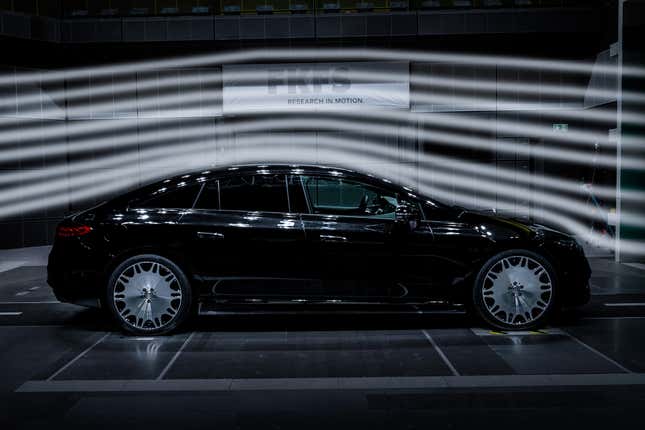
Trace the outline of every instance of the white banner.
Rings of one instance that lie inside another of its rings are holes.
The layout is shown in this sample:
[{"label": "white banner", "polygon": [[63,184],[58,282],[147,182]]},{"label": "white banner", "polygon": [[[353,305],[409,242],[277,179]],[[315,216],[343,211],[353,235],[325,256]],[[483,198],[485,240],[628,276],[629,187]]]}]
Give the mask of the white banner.
[{"label": "white banner", "polygon": [[[230,114],[254,112],[268,112],[272,110],[305,111],[352,109],[409,109],[409,68],[407,62],[348,62],[346,63],[312,63],[290,64],[234,65],[223,67],[223,114]],[[366,76],[368,71],[378,74],[378,78]]]}]

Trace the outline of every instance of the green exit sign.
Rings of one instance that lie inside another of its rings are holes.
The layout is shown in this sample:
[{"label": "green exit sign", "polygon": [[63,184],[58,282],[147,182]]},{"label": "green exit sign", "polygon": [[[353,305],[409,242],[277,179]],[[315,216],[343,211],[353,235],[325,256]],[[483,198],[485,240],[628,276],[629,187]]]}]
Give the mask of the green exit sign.
[{"label": "green exit sign", "polygon": [[568,124],[562,123],[556,123],[554,124],[553,125],[553,131],[557,132],[561,132],[564,133],[568,132]]}]

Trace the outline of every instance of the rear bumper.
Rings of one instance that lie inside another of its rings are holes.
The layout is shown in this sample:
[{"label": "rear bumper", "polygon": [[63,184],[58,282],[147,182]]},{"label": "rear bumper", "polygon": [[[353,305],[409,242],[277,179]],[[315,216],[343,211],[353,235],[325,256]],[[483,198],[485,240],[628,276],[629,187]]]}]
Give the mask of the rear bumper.
[{"label": "rear bumper", "polygon": [[85,270],[66,266],[57,256],[53,248],[49,258],[47,270],[47,282],[51,287],[57,299],[62,302],[70,303],[88,307],[101,307],[101,303],[99,291],[99,277],[94,270],[89,269]]}]

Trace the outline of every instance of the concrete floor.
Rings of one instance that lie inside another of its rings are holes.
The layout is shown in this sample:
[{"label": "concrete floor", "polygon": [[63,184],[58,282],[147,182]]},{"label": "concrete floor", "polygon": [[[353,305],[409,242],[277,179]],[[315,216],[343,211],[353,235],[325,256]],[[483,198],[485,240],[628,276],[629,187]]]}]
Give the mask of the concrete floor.
[{"label": "concrete floor", "polygon": [[114,329],[100,312],[56,302],[45,282],[43,258],[0,255],[0,271],[0,428],[111,428],[146,425],[156,428],[352,428],[519,428],[570,427],[603,428],[642,421],[645,391],[645,267],[624,265],[593,258],[593,302],[584,308],[563,313],[549,328],[536,332],[508,334],[492,332],[465,316],[390,315],[217,316],[200,316],[182,332],[170,337],[126,337]]}]

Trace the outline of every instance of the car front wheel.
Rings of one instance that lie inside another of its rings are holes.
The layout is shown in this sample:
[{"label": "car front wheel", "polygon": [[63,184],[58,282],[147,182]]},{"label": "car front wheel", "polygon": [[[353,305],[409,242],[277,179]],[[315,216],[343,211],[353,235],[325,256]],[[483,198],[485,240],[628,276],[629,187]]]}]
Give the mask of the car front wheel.
[{"label": "car front wheel", "polygon": [[557,289],[557,281],[555,272],[551,264],[543,257],[533,252],[526,250],[510,250],[498,254],[489,259],[483,266],[476,278],[473,297],[475,308],[481,317],[489,324],[496,328],[504,330],[521,330],[534,329],[542,326],[554,308]]},{"label": "car front wheel", "polygon": [[146,254],[129,258],[120,264],[112,273],[108,282],[107,303],[111,312],[123,330],[133,334],[166,334],[177,328],[188,316],[190,312],[192,299],[191,289],[188,280],[180,268],[171,261],[158,255]]}]

